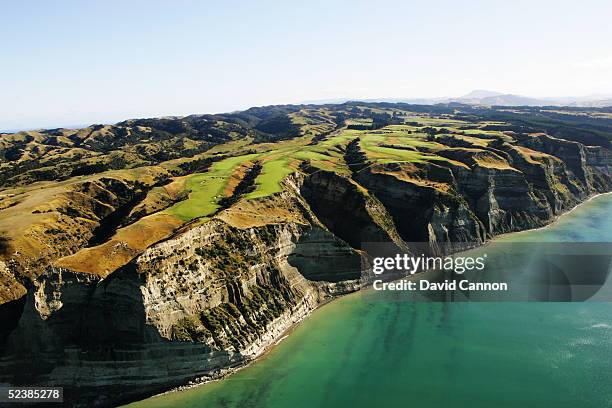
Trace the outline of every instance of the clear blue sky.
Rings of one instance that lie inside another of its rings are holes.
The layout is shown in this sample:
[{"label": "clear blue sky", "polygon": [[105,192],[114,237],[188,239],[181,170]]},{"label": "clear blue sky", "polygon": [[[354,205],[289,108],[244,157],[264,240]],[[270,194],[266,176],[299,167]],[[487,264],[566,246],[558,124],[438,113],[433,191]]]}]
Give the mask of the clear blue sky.
[{"label": "clear blue sky", "polygon": [[478,88],[534,96],[584,95],[594,93],[612,93],[612,2],[608,1],[307,1],[58,1],[1,1],[2,31],[0,38],[0,129],[61,126],[113,122],[127,118],[231,111],[252,106],[335,98],[361,98],[457,96]]}]

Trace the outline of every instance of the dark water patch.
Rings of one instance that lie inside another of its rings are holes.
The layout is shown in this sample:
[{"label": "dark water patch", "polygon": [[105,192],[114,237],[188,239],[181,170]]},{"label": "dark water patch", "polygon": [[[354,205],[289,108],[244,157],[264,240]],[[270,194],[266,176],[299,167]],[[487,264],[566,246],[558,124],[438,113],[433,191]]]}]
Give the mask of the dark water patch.
[{"label": "dark water patch", "polygon": [[[370,345],[369,331],[376,327],[379,320],[379,316],[371,316],[380,310],[362,308],[362,305],[358,305],[359,312],[364,318],[355,324],[350,326],[345,327],[345,332],[336,340],[342,343],[339,352],[334,358],[334,362],[329,371],[321,375],[329,378],[321,395],[323,405],[332,405],[338,391],[339,383],[348,376],[353,375],[358,371],[354,369],[356,357],[355,351],[365,345],[366,347]],[[370,348],[362,357],[365,360],[376,357],[377,353]],[[357,365],[364,360],[357,359]]]},{"label": "dark water patch", "polygon": [[393,347],[396,343],[397,339],[397,333],[401,326],[399,323],[400,318],[403,310],[402,305],[398,302],[389,304],[391,311],[387,310],[385,314],[385,319],[382,320],[385,324],[384,328],[383,347],[385,353],[388,353]]}]

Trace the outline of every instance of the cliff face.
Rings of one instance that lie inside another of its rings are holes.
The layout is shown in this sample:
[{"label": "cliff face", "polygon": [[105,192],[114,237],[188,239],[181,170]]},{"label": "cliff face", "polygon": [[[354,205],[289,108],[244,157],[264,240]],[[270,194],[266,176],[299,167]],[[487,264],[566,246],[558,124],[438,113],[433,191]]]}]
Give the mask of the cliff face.
[{"label": "cliff face", "polygon": [[[238,364],[256,355],[277,340],[282,333],[330,296],[354,290],[359,286],[346,278],[355,278],[355,270],[359,271],[359,254],[322,228],[291,223],[239,230],[219,221],[211,221],[176,238],[160,243],[144,253],[131,264],[105,279],[52,267],[38,280],[38,287],[29,291],[18,325],[7,340],[4,356],[0,362],[1,382],[74,386],[79,386],[79,399],[100,398],[100,403],[115,403],[113,395],[120,387],[122,398],[130,399]],[[333,267],[326,269],[342,276],[343,285],[311,282],[304,277],[317,273],[309,270],[327,263]],[[288,260],[299,256],[301,273]],[[309,248],[315,235],[316,249]]]},{"label": "cliff face", "polygon": [[[251,360],[277,341],[285,331],[326,300],[359,289],[362,242],[393,242],[398,248],[410,251],[410,242],[449,243],[464,249],[464,244],[477,245],[498,234],[542,226],[592,194],[612,190],[612,156],[608,149],[554,138],[543,134],[507,135],[478,138],[459,133],[410,139],[411,143],[398,147],[406,134],[392,136],[383,144],[371,145],[357,137],[336,140],[326,131],[299,148],[327,143],[322,152],[301,153],[324,163],[295,162],[272,194],[250,197],[257,179],[270,176],[269,161],[245,164],[231,174],[234,186],[208,196],[198,204],[204,207],[219,195],[226,194],[206,216],[168,221],[172,213],[159,214],[176,200],[185,199],[184,180],[179,177],[161,191],[154,190],[172,174],[166,169],[151,172],[145,181],[114,177],[71,183],[52,201],[26,206],[27,217],[41,218],[49,230],[63,224],[64,229],[47,234],[31,228],[24,232],[41,239],[30,239],[32,256],[13,255],[17,239],[2,248],[0,296],[9,293],[0,306],[0,383],[65,386],[67,399],[75,405],[111,405],[168,389],[199,377],[211,377]],[[123,259],[112,267],[103,261],[102,273],[78,272],[82,262],[96,263],[96,254]],[[204,172],[221,158],[206,158]],[[384,129],[372,136],[375,141],[393,130]],[[86,245],[89,256],[71,256]],[[219,166],[211,179],[222,177],[224,168]],[[12,208],[27,205],[29,196]],[[380,156],[392,150],[392,160]],[[257,169],[250,178],[244,169]],[[112,252],[99,250],[106,245]]]},{"label": "cliff face", "polygon": [[578,143],[541,136],[523,140],[518,147],[505,143],[497,147],[484,150],[468,149],[447,149],[436,153],[450,160],[433,163],[374,165],[356,172],[354,178],[380,200],[393,216],[402,238],[407,241],[469,242],[478,243],[497,234],[539,227],[549,222],[552,218],[595,193],[609,191],[612,185],[610,171],[612,163],[609,150],[599,147],[586,147]]},{"label": "cliff face", "polygon": [[321,171],[317,171],[305,177],[301,184],[299,193],[304,198],[315,215],[332,233],[349,244],[354,248],[360,248],[362,242],[394,242],[397,246],[402,246],[402,240],[395,228],[394,222],[383,204],[373,195],[353,180],[343,177],[331,172]]}]

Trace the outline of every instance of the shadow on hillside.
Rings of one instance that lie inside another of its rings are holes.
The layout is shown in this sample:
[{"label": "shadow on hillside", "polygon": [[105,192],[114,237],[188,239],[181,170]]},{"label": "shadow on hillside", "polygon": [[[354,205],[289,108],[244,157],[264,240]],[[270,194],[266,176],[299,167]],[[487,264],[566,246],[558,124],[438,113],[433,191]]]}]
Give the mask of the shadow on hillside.
[{"label": "shadow on hillside", "polygon": [[4,236],[0,236],[0,256],[8,256],[9,254],[9,239]]}]

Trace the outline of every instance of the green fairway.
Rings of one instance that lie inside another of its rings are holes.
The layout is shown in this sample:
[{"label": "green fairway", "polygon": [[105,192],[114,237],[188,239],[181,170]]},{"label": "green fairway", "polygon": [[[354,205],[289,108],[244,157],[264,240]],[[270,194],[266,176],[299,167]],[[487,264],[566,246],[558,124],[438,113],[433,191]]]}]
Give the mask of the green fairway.
[{"label": "green fairway", "polygon": [[291,161],[289,157],[285,156],[281,156],[281,157],[269,160],[263,164],[261,173],[257,178],[255,182],[256,186],[255,190],[246,196],[247,199],[251,199],[263,197],[282,191],[281,182],[284,178],[295,170],[295,169],[291,167]]},{"label": "green fairway", "polygon": [[189,221],[193,219],[210,215],[219,209],[219,202],[223,197],[223,191],[228,181],[229,177],[235,169],[243,163],[254,159],[259,155],[255,154],[241,156],[233,157],[214,163],[209,171],[205,173],[198,173],[191,176],[186,183],[186,188],[189,192],[188,198],[174,205],[166,211],[184,221]]},{"label": "green fairway", "polygon": [[[435,141],[435,137],[455,137],[478,147],[487,145],[490,137],[508,137],[498,130],[466,129],[467,122],[446,117],[436,117],[408,112],[395,112],[403,118],[403,124],[392,124],[378,129],[364,130],[342,128],[317,141],[311,136],[332,130],[332,119],[327,111],[305,109],[291,115],[292,123],[302,125],[302,137],[271,143],[267,142],[251,145],[250,150],[257,153],[244,154],[217,162],[205,173],[194,174],[187,180],[186,188],[189,192],[188,198],[165,211],[185,221],[214,214],[219,208],[219,202],[223,197],[223,191],[233,171],[244,162],[257,159],[262,165],[261,172],[254,181],[255,189],[246,195],[245,199],[257,199],[281,192],[283,179],[299,168],[300,163],[307,163],[313,167],[351,177],[351,171],[345,160],[348,143],[359,138],[359,147],[370,163],[421,163],[427,161],[449,161],[437,155],[437,151],[448,147]],[[238,153],[247,146],[243,143],[231,142],[220,146],[214,150],[231,154],[233,149]],[[370,125],[372,119],[350,119],[347,124]],[[440,136],[430,137],[425,127],[433,127]],[[378,113],[394,113],[381,109],[374,109]],[[320,122],[313,120],[313,115],[324,121]]]}]

